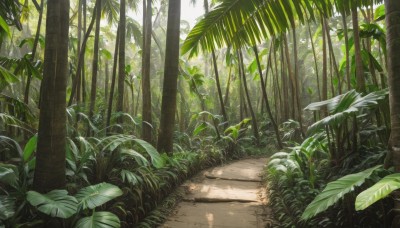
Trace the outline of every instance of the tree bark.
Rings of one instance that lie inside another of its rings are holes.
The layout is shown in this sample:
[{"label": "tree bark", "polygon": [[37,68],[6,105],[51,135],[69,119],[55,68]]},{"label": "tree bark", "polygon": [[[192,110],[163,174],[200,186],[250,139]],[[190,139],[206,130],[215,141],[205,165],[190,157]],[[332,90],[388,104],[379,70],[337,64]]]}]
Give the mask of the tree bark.
[{"label": "tree bark", "polygon": [[46,41],[43,76],[41,102],[40,106],[41,110],[39,120],[38,142],[37,146],[36,163],[36,168],[34,173],[33,188],[37,191],[44,193],[54,189],[60,189],[65,187],[66,181],[66,138],[67,134],[66,127],[66,92],[68,72],[68,48],[69,16],[69,0],[50,0],[47,2],[46,37]]},{"label": "tree bark", "polygon": [[356,70],[357,90],[359,92],[365,93],[366,91],[366,87],[365,83],[364,72],[361,54],[360,38],[359,33],[359,26],[357,8],[357,4],[354,3],[351,10],[353,26],[354,42],[355,60]]},{"label": "tree bark", "polygon": [[[386,167],[390,166],[394,166],[395,172],[400,172],[400,115],[399,117],[400,109],[400,91],[398,88],[400,84],[400,62],[400,1],[394,0],[385,0],[387,35],[387,52],[388,60],[387,65],[389,89],[389,94],[391,122],[391,133],[389,141],[389,152],[386,161]],[[400,206],[399,197],[400,195],[398,191],[394,193],[395,200],[394,198],[395,216],[393,222],[392,227],[400,227],[400,216],[399,212]]]},{"label": "tree bark", "polygon": [[[120,8],[119,35],[119,50],[118,54],[119,56],[118,83],[118,97],[116,107],[116,111],[119,112],[123,112],[124,91],[125,75],[125,48],[126,26],[126,0],[121,0],[120,3]],[[123,121],[121,116],[119,119],[118,117],[118,124],[122,124]],[[120,133],[122,133],[122,129],[121,128]]]},{"label": "tree bark", "polygon": [[[275,132],[278,145],[278,149],[282,149],[283,147],[280,136],[278,127],[274,118],[272,114],[269,102],[268,97],[266,90],[266,81],[264,84],[264,79],[262,75],[262,70],[259,58],[258,51],[256,46],[253,47],[253,48],[255,55],[259,72],[261,85],[261,88],[263,96],[263,100],[265,101],[266,107],[267,112],[269,116]],[[268,74],[268,70],[267,68],[266,75],[266,79]]]},{"label": "tree bark", "polygon": [[177,94],[177,87],[179,60],[180,23],[181,5],[181,0],[170,0],[168,8],[167,38],[166,43],[166,56],[164,70],[164,78],[162,98],[161,116],[160,125],[160,132],[159,132],[157,148],[159,152],[166,152],[171,155],[173,151],[173,135],[175,123],[176,100]]},{"label": "tree bark", "polygon": [[242,78],[244,90],[247,100],[249,108],[250,113],[252,118],[253,132],[254,136],[256,139],[256,143],[258,146],[260,142],[260,138],[259,136],[257,120],[252,106],[251,99],[250,97],[248,88],[245,73],[245,69],[243,61],[243,56],[241,50],[238,50],[239,62],[239,71]]},{"label": "tree bark", "polygon": [[94,110],[96,102],[97,88],[98,65],[99,59],[99,49],[100,29],[100,24],[102,7],[101,6],[101,0],[97,0],[97,5],[95,17],[96,17],[96,25],[94,41],[93,55],[92,68],[91,92],[89,108],[89,120],[92,120],[94,114]]},{"label": "tree bark", "polygon": [[119,44],[120,35],[120,30],[121,29],[117,28],[117,34],[115,44],[114,56],[112,74],[111,85],[109,97],[108,102],[107,114],[106,125],[106,132],[109,133],[111,129],[108,127],[110,127],[111,115],[112,113],[113,99],[115,88],[116,76],[118,60]]},{"label": "tree bark", "polygon": [[146,9],[142,9],[145,11],[144,32],[142,60],[142,97],[143,101],[142,108],[142,136],[143,140],[148,141],[146,142],[152,143],[152,116],[151,93],[150,75],[151,51],[151,45],[152,23],[152,0],[147,0],[147,4],[143,4]]}]

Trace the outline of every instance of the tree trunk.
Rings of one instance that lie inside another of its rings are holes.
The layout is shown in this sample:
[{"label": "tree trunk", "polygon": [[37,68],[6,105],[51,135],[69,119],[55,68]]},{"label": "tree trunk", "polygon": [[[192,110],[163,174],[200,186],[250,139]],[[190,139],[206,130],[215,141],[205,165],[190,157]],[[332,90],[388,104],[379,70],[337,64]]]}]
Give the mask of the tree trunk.
[{"label": "tree trunk", "polygon": [[[328,99],[328,75],[327,70],[328,72],[327,53],[327,42],[325,30],[325,20],[324,16],[321,16],[322,29],[323,43],[323,59],[322,78],[322,100],[324,101]],[[327,111],[328,110],[324,109],[323,110],[322,116],[328,116]]]},{"label": "tree trunk", "polygon": [[92,73],[91,92],[89,110],[89,120],[91,121],[93,117],[96,100],[97,88],[98,63],[99,57],[99,49],[100,29],[100,24],[102,7],[101,6],[101,0],[97,0],[98,3],[96,3],[97,5],[95,17],[96,17],[96,26],[94,40],[93,56],[92,67]]},{"label": "tree trunk", "polygon": [[143,120],[142,127],[142,136],[143,140],[148,141],[146,142],[152,143],[152,116],[151,93],[150,74],[151,48],[151,44],[152,22],[152,0],[147,0],[147,4],[143,4],[146,9],[142,9],[145,11],[144,32],[142,60],[142,97],[143,101],[142,108],[142,116]]},{"label": "tree trunk", "polygon": [[[263,100],[265,101],[266,107],[267,112],[269,116],[275,132],[278,145],[278,149],[282,149],[283,147],[280,136],[278,127],[273,116],[271,111],[267,93],[266,90],[266,81],[264,84],[264,79],[262,75],[262,70],[259,58],[258,51],[256,46],[253,47],[253,48],[255,55],[259,72],[262,92],[263,96]],[[268,74],[268,70],[267,68],[266,75],[266,79]]]},{"label": "tree trunk", "polygon": [[366,91],[366,87],[365,83],[364,72],[361,54],[360,40],[359,31],[359,26],[357,9],[357,5],[353,3],[352,8],[352,20],[353,24],[354,44],[355,60],[356,70],[357,90],[359,92],[365,93]]},{"label": "tree trunk", "polygon": [[247,100],[249,108],[250,113],[252,118],[253,132],[254,136],[256,139],[256,143],[258,146],[260,142],[258,128],[257,120],[252,106],[251,99],[250,97],[248,88],[245,73],[245,69],[243,61],[243,56],[241,50],[238,50],[239,62],[239,71],[242,78],[244,90]]},{"label": "tree trunk", "polygon": [[167,38],[166,43],[166,56],[164,70],[164,77],[161,112],[160,128],[157,147],[158,151],[162,152],[166,152],[171,155],[173,151],[173,135],[175,123],[175,119],[176,103],[179,60],[180,23],[181,5],[181,0],[170,0],[168,8]]},{"label": "tree trunk", "polygon": [[121,29],[117,28],[117,34],[115,44],[114,56],[112,74],[111,85],[108,103],[107,113],[106,128],[106,132],[109,133],[111,129],[108,127],[110,127],[111,115],[112,114],[113,98],[115,89],[116,75],[118,61],[119,43],[120,35],[120,30]]},{"label": "tree trunk", "polygon": [[[387,35],[387,49],[388,63],[387,61],[388,69],[389,95],[391,119],[391,134],[389,142],[389,151],[387,159],[387,162],[394,166],[395,172],[400,172],[400,119],[399,115],[400,111],[400,91],[398,88],[400,84],[400,62],[400,1],[394,0],[385,0]],[[400,203],[398,200],[400,194],[397,191],[394,195],[395,211],[396,209],[395,216],[392,227],[400,227],[400,213],[399,215]]]},{"label": "tree trunk", "polygon": [[[118,84],[118,97],[116,107],[116,111],[119,112],[123,112],[124,91],[125,73],[125,48],[126,26],[126,0],[121,0],[120,3],[120,11],[119,32],[120,30],[119,37],[119,50],[118,55],[119,55]],[[121,117],[119,118],[118,119],[118,123],[122,125],[122,117]],[[120,131],[122,134],[122,129]]]},{"label": "tree trunk", "polygon": [[34,173],[33,188],[37,191],[44,193],[54,189],[60,189],[65,187],[66,181],[66,119],[66,92],[68,72],[68,47],[69,15],[69,0],[51,0],[47,2],[46,41],[42,87],[39,122],[38,139],[36,159],[36,168]]},{"label": "tree trunk", "polygon": [[345,40],[345,47],[346,49],[345,54],[346,62],[346,66],[345,73],[346,71],[347,88],[349,92],[351,90],[351,86],[350,69],[350,54],[349,41],[347,23],[346,18],[346,14],[344,10],[341,13],[343,27],[343,31]]}]

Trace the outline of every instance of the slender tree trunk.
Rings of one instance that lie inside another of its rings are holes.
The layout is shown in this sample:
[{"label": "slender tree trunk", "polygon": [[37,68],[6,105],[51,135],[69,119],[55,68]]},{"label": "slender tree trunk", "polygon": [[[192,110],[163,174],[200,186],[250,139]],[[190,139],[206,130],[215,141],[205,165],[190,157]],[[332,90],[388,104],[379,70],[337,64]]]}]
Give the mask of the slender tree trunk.
[{"label": "slender tree trunk", "polygon": [[243,56],[241,50],[238,50],[239,62],[239,70],[242,77],[243,85],[249,108],[249,109],[252,119],[253,130],[254,136],[256,139],[256,143],[258,146],[260,142],[258,128],[257,120],[252,106],[251,99],[250,97],[245,74],[245,69],[243,61]]},{"label": "slender tree trunk", "polygon": [[[86,71],[85,67],[81,67],[81,86],[82,100],[83,104],[86,100],[87,95],[86,92]],[[87,0],[82,0],[83,4],[82,3],[83,13],[83,31],[86,31],[87,15],[86,16],[87,8]],[[81,49],[82,55],[82,62],[81,66],[85,66],[85,59],[86,49],[86,45],[85,43],[84,49]],[[90,30],[87,35],[89,36],[91,31],[93,27],[93,23],[91,28],[87,30]],[[94,19],[93,22],[94,24]],[[87,42],[87,37],[86,40]],[[79,58],[81,57],[80,55]]]},{"label": "slender tree trunk", "polygon": [[360,38],[359,33],[359,26],[357,9],[357,5],[353,3],[352,10],[352,20],[353,24],[354,42],[355,61],[356,69],[357,90],[358,91],[364,93],[366,92],[366,87],[365,83],[364,72],[361,54]]},{"label": "slender tree trunk", "polygon": [[[324,101],[328,99],[328,72],[327,74],[328,69],[327,50],[327,44],[326,33],[324,32],[322,32],[323,38],[323,60],[322,79],[322,100],[324,100]],[[322,31],[325,31],[325,18],[322,16],[321,15]],[[327,110],[324,109],[323,112],[323,116],[327,116]]]},{"label": "slender tree trunk", "polygon": [[346,66],[345,73],[346,71],[347,88],[349,92],[351,90],[351,86],[350,69],[350,50],[349,43],[348,30],[346,18],[346,14],[343,10],[341,13],[343,27],[343,31],[345,40],[345,47],[346,49],[345,54],[346,62]]},{"label": "slender tree trunk", "polygon": [[143,5],[147,8],[142,10],[147,11],[145,12],[144,28],[143,51],[142,56],[143,54],[142,63],[142,97],[143,101],[142,106],[142,116],[143,120],[142,127],[142,137],[146,142],[152,143],[152,116],[151,93],[150,77],[151,45],[152,21],[152,0],[147,0],[147,4]]},{"label": "slender tree trunk", "polygon": [[301,100],[301,96],[299,84],[301,81],[299,73],[298,58],[297,49],[298,51],[297,44],[297,39],[295,23],[296,22],[292,21],[292,26],[293,44],[294,64],[294,69],[295,67],[294,74],[294,81],[295,93],[297,108],[297,112],[298,116],[297,118],[299,122],[301,135],[305,138],[305,135],[303,131],[302,108]]},{"label": "slender tree trunk", "polygon": [[164,69],[164,80],[162,100],[160,128],[157,147],[158,151],[172,154],[173,150],[173,136],[175,121],[176,102],[178,73],[179,69],[179,52],[180,28],[181,0],[169,0],[168,13],[167,34],[166,47],[166,57]]},{"label": "slender tree trunk", "polygon": [[289,94],[288,81],[286,71],[287,70],[286,65],[284,50],[284,46],[282,42],[281,44],[281,71],[282,85],[283,95],[284,99],[282,99],[283,105],[283,121],[287,121],[289,118]]},{"label": "slender tree trunk", "polygon": [[[282,149],[283,147],[280,136],[278,127],[273,116],[271,111],[267,93],[266,90],[266,81],[264,84],[264,80],[262,74],[262,70],[259,58],[258,51],[256,46],[253,47],[253,48],[255,55],[259,72],[261,85],[261,88],[263,96],[263,100],[265,101],[266,107],[267,112],[269,116],[275,132],[278,145],[278,149]],[[268,73],[268,69],[267,67],[266,74],[266,80],[267,78]]]},{"label": "slender tree trunk", "polygon": [[[78,0],[78,18],[77,35],[78,39],[77,46],[77,66],[79,63],[79,56],[81,52],[82,36],[82,1],[80,0]],[[77,99],[76,99],[78,103],[81,101],[81,80],[77,80],[82,77],[81,76],[82,71],[78,71],[78,69],[77,68],[76,74],[74,80],[72,80],[72,84],[73,83],[75,79],[77,82]],[[77,118],[78,120],[80,119],[78,118]],[[75,122],[78,123],[78,121]],[[77,79],[75,78],[78,77]]]},{"label": "slender tree trunk", "polygon": [[117,30],[117,34],[115,42],[114,58],[113,63],[112,75],[110,92],[108,102],[106,125],[106,132],[109,133],[111,129],[109,129],[110,125],[112,111],[113,103],[113,98],[115,89],[116,77],[119,52],[119,45],[120,33],[120,29],[118,26]]},{"label": "slender tree trunk", "polygon": [[[334,52],[332,41],[330,35],[330,29],[326,19],[325,20],[325,31],[327,36],[327,40],[329,48],[330,56],[332,62],[333,68],[334,71],[338,80],[338,89],[340,95],[342,92],[342,82],[340,76],[340,74],[336,60],[336,58]],[[333,73],[330,74],[333,76]]]},{"label": "slender tree trunk", "polygon": [[[123,112],[124,93],[125,71],[125,48],[126,26],[126,0],[121,0],[120,3],[120,7],[119,36],[119,49],[118,56],[119,54],[119,59],[118,64],[119,62],[118,77],[118,97],[116,107],[116,111],[119,112]],[[122,117],[118,119],[118,123],[122,124]]]},{"label": "slender tree trunk", "polygon": [[[32,50],[31,58],[31,62],[33,62],[35,58],[37,48],[40,36],[41,27],[43,15],[44,7],[44,0],[41,0],[40,6],[39,9],[39,16],[36,33],[34,42]],[[29,103],[29,98],[30,88],[31,84],[32,76],[30,73],[27,78],[24,97],[24,103],[27,104]]]},{"label": "slender tree trunk", "polygon": [[98,65],[99,59],[99,49],[100,29],[100,24],[102,7],[101,6],[101,0],[97,0],[98,4],[98,6],[96,9],[96,15],[95,13],[96,21],[96,26],[94,40],[93,56],[92,67],[92,75],[91,88],[91,92],[89,108],[89,120],[92,120],[94,113],[95,106],[96,102],[97,88]]},{"label": "slender tree trunk", "polygon": [[50,0],[47,4],[46,35],[46,41],[41,99],[37,150],[36,159],[36,168],[34,173],[33,188],[37,191],[44,193],[54,189],[61,189],[65,187],[66,181],[66,138],[67,134],[66,129],[66,92],[68,72],[68,47],[69,15],[69,0],[57,0],[59,1]]}]

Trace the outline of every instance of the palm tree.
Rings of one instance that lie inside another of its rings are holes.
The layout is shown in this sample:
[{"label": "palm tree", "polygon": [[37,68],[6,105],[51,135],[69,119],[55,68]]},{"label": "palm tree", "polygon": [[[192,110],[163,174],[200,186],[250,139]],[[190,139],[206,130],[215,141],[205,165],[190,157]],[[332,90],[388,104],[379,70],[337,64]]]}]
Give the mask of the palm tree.
[{"label": "palm tree", "polygon": [[164,78],[162,98],[161,117],[157,148],[161,152],[173,153],[173,134],[175,122],[176,103],[179,60],[179,45],[181,4],[181,0],[169,0],[168,13],[167,36],[165,57],[166,55],[164,70]]},{"label": "palm tree", "polygon": [[47,4],[46,35],[46,41],[42,87],[41,101],[40,106],[41,111],[40,113],[37,150],[36,165],[33,184],[34,189],[41,192],[46,192],[51,190],[65,187],[66,157],[66,93],[68,70],[68,42],[69,20],[69,0],[49,0]]},{"label": "palm tree", "polygon": [[[400,13],[400,1],[394,0],[385,0],[387,35],[387,51],[388,61],[387,66],[389,81],[389,95],[390,101],[391,123],[391,134],[389,142],[389,151],[387,161],[389,164],[394,166],[396,172],[400,172],[400,120],[398,116],[400,112],[400,90],[397,88],[400,84],[400,74],[398,74],[400,67],[400,27],[400,20],[398,20]],[[400,215],[397,211],[392,226],[393,227],[400,227]],[[400,204],[398,200],[395,200],[395,209],[400,210]],[[398,193],[394,196],[398,199]]]}]

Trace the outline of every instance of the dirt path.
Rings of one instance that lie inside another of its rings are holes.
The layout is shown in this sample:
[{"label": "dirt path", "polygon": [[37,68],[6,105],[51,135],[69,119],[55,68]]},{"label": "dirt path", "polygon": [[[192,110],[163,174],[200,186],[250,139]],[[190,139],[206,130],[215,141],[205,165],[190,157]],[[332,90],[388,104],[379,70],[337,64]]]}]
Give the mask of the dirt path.
[{"label": "dirt path", "polygon": [[203,172],[183,185],[187,189],[183,202],[181,202],[163,226],[163,228],[189,228],[193,227],[208,228],[264,228],[268,224],[263,220],[266,218],[265,213],[268,213],[263,205],[266,203],[265,193],[265,189],[262,188],[260,175],[267,159],[246,159],[223,166],[214,168],[207,171]]}]

